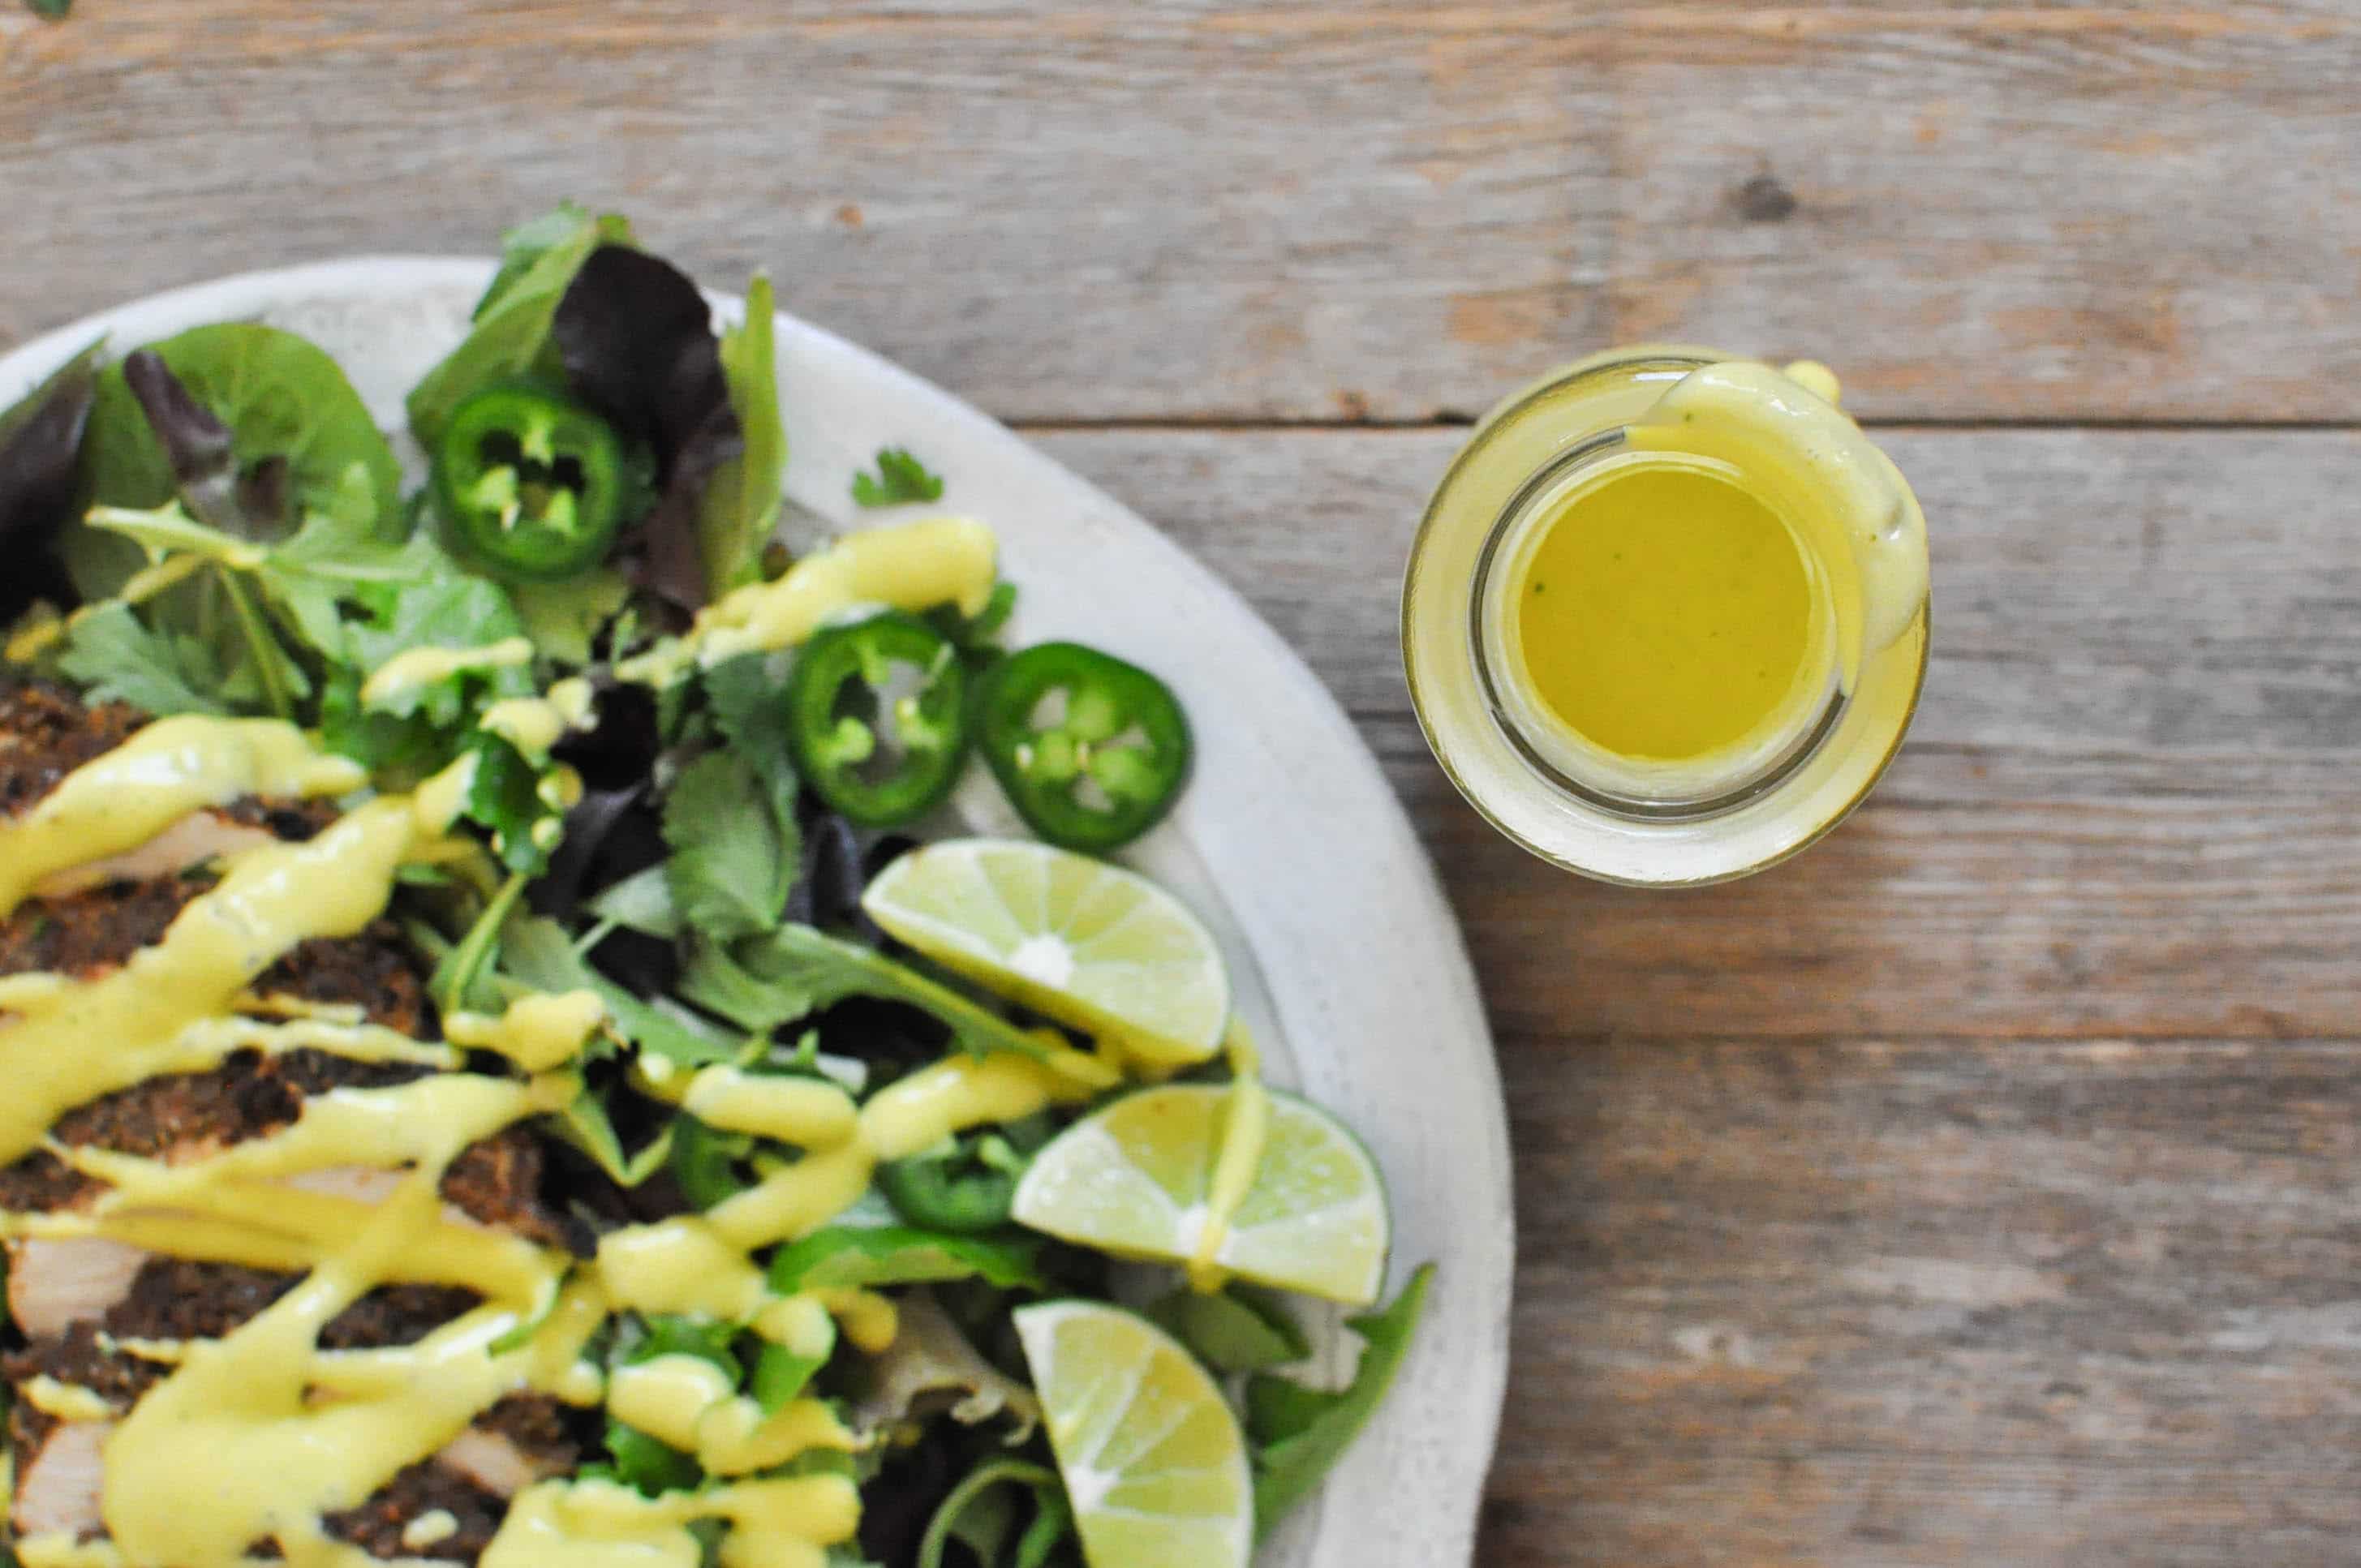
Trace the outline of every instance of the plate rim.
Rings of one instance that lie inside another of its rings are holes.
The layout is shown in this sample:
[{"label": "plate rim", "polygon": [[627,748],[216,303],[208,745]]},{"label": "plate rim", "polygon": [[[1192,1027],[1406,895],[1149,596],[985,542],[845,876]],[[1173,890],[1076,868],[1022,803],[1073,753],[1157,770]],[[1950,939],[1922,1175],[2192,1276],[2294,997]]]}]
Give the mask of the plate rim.
[{"label": "plate rim", "polygon": [[[1458,1269],[1478,1277],[1451,1281],[1455,1297],[1475,1288],[1490,1304],[1488,1312],[1462,1311],[1482,1333],[1470,1384],[1464,1376],[1454,1390],[1455,1441],[1414,1444],[1428,1462],[1466,1476],[1465,1492],[1441,1527],[1449,1561],[1473,1563],[1480,1504],[1496,1451],[1508,1374],[1515,1255],[1514,1191],[1507,1113],[1494,1041],[1462,929],[1428,854],[1375,755],[1325,684],[1238,590],[1148,520],[960,395],[814,322],[778,311],[778,355],[818,351],[851,373],[887,382],[901,400],[931,404],[970,426],[974,436],[1001,444],[1118,522],[1133,543],[1162,556],[1159,565],[1218,603],[1225,624],[1250,628],[1263,669],[1285,680],[1317,718],[1327,747],[1351,758],[1365,796],[1358,813],[1382,826],[1384,856],[1417,905],[1411,923],[1423,929],[1443,983],[1436,1005],[1456,1015],[1455,1032],[1467,1042],[1450,1069],[1466,1078],[1484,1113],[1477,1185],[1497,1195],[1497,1212],[1466,1216]],[[204,320],[236,319],[298,300],[354,301],[461,286],[479,289],[496,263],[480,256],[382,253],[352,255],[225,275],[136,297],[42,333],[0,355],[0,408],[5,406],[102,334],[139,342]],[[1309,1568],[1357,1568],[1372,1560],[1359,1548],[1296,1521],[1281,1537],[1313,1540]],[[742,310],[741,296],[707,290],[719,309]],[[1437,1560],[1423,1551],[1400,1561],[1427,1567]]]}]

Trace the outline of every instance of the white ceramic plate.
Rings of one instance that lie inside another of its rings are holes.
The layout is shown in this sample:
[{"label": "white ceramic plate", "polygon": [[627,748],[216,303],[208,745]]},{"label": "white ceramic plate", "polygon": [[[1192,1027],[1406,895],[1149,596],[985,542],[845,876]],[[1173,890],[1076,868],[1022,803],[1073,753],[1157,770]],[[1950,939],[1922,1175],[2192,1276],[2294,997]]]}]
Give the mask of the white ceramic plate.
[{"label": "white ceramic plate", "polygon": [[[1441,1568],[1467,1562],[1504,1387],[1513,1221],[1504,1113],[1486,1023],[1458,930],[1401,809],[1341,710],[1300,660],[1239,597],[1141,519],[965,403],[835,335],[782,315],[777,351],[791,454],[786,486],[796,504],[847,526],[850,476],[883,445],[907,445],[949,481],[943,505],[983,518],[1000,532],[1005,572],[1022,589],[1016,640],[1071,636],[1138,661],[1171,681],[1196,722],[1196,777],[1176,815],[1131,858],[1194,903],[1224,939],[1276,1079],[1295,1083],[1364,1135],[1387,1175],[1397,1221],[1394,1284],[1426,1259],[1440,1265],[1422,1334],[1386,1407],[1324,1488],[1259,1559],[1270,1568]],[[358,258],[238,277],[155,296],[63,328],[0,359],[0,408],[102,333],[121,351],[203,322],[259,318],[309,335],[337,356],[384,426],[401,426],[402,393],[458,339],[490,264],[460,258]],[[961,810],[982,828],[1005,825],[989,783],[962,791]],[[1351,1363],[1349,1347],[1331,1337],[1331,1373]]]}]

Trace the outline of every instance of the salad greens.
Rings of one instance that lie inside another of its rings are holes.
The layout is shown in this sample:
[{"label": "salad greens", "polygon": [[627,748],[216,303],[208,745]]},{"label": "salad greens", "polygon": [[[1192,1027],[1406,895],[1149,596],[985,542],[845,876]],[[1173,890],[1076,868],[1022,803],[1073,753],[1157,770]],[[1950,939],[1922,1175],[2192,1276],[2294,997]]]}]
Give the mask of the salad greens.
[{"label": "salad greens", "polygon": [[[1167,812],[1187,776],[1188,726],[1170,690],[1146,671],[1070,643],[1006,652],[1011,584],[972,617],[947,604],[831,625],[798,648],[746,654],[651,683],[627,670],[721,595],[763,582],[786,462],[771,283],[755,277],[742,322],[718,333],[706,298],[617,215],[569,204],[512,230],[465,337],[408,395],[407,418],[443,483],[407,489],[393,449],[334,359],[299,336],[254,323],[199,327],[115,358],[95,344],[0,418],[0,540],[16,564],[0,598],[14,678],[54,679],[153,716],[280,717],[400,791],[461,765],[463,852],[410,870],[393,909],[443,1013],[494,1014],[533,994],[589,992],[604,1008],[543,1124],[583,1234],[724,1206],[808,1157],[790,1143],[683,1109],[692,1082],[835,1084],[858,1103],[914,1075],[1014,1054],[1072,1090],[879,1165],[867,1196],[821,1227],[755,1255],[771,1294],[884,1292],[900,1326],[887,1346],[837,1320],[789,1348],[733,1321],[622,1311],[591,1346],[609,1371],[675,1354],[705,1360],[768,1414],[801,1398],[828,1400],[869,1443],[861,1453],[807,1455],[768,1474],[843,1473],[862,1485],[862,1533],[829,1557],[842,1568],[1070,1568],[1082,1561],[1076,1517],[1044,1437],[1010,1313],[1044,1299],[1129,1299],[1231,1387],[1251,1449],[1256,1510],[1265,1530],[1311,1490],[1371,1415],[1405,1357],[1432,1273],[1422,1269],[1391,1307],[1352,1321],[1367,1346],[1349,1387],[1317,1393],[1275,1374],[1313,1354],[1286,1299],[1253,1286],[1140,1288],[1142,1269],[1016,1223],[1011,1199],[1045,1145],[1123,1088],[1123,1058],[887,941],[859,899],[954,784],[973,741],[1038,831],[1064,844],[1112,850]],[[652,1496],[711,1485],[695,1455],[607,1415],[585,1469]],[[944,480],[895,446],[851,487],[861,508],[939,500]]]},{"label": "salad greens", "polygon": [[856,473],[850,490],[855,503],[864,508],[882,508],[915,502],[932,502],[941,499],[945,483],[905,448],[882,448],[876,457],[877,474]]}]

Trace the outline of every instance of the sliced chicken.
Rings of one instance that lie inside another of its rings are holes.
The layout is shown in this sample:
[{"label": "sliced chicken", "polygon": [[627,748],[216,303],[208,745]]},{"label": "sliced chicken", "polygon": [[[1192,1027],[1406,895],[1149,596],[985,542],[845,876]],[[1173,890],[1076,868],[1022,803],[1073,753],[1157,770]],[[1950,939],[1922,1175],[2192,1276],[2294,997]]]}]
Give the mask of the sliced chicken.
[{"label": "sliced chicken", "polygon": [[7,1244],[7,1314],[26,1335],[37,1339],[62,1333],[77,1321],[96,1321],[128,1298],[149,1253],[104,1238],[36,1238],[12,1241]]},{"label": "sliced chicken", "polygon": [[223,811],[201,810],[184,817],[135,849],[58,873],[42,881],[34,890],[37,897],[55,900],[99,885],[178,875],[186,871],[282,841],[278,834]]},{"label": "sliced chicken", "polygon": [[80,1536],[103,1530],[104,1445],[115,1423],[97,1421],[56,1424],[33,1453],[18,1453],[16,1490],[10,1514],[10,1526],[18,1538],[63,1532]]}]

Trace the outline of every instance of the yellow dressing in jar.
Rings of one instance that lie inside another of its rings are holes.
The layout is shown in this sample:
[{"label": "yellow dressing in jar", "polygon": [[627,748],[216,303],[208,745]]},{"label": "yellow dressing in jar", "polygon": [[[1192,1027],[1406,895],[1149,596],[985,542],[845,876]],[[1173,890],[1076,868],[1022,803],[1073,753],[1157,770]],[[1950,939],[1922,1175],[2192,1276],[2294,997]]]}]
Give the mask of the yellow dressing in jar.
[{"label": "yellow dressing in jar", "polygon": [[1598,355],[1543,380],[1488,415],[1436,489],[1414,549],[1404,593],[1404,652],[1414,703],[1436,756],[1469,800],[1509,836],[1548,860],[1601,879],[1656,886],[1719,881],[1772,865],[1828,831],[1866,794],[1901,743],[1924,674],[1927,576],[1924,519],[1900,472],[1839,407],[1836,377],[1809,361],[1781,368],[1693,348],[1640,348]]}]

